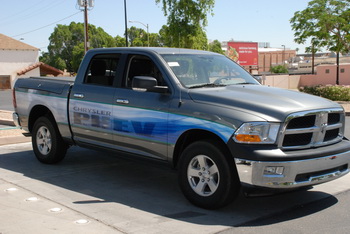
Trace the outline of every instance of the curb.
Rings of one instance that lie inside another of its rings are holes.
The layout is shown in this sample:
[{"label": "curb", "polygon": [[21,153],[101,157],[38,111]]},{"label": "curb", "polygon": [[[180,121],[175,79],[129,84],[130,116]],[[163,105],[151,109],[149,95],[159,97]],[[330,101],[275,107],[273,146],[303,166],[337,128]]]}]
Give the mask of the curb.
[{"label": "curb", "polygon": [[[30,142],[31,141],[31,137],[26,137],[26,136],[22,134],[24,133],[18,130],[21,128],[16,128],[16,127],[13,120],[12,119],[11,120],[13,111],[8,111],[0,110],[0,125],[4,125],[6,127],[5,128],[1,130],[3,134],[0,134],[0,146],[14,144]],[[13,128],[13,129],[10,128],[14,127]]]},{"label": "curb", "polygon": [[13,120],[0,119],[0,125],[15,126],[14,122],[13,121]]},{"label": "curb", "polygon": [[31,142],[31,137],[27,137],[23,135],[18,135],[20,136],[1,137],[0,138],[0,146],[13,144],[24,143]]},{"label": "curb", "polygon": [[0,124],[3,125],[11,126],[15,126],[14,122],[12,118],[12,115],[13,111],[0,110]]}]

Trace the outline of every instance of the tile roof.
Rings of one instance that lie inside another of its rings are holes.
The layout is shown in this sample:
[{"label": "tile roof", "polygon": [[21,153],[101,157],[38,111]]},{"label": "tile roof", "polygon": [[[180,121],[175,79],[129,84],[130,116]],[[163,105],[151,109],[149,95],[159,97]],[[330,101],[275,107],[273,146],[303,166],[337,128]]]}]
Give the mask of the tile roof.
[{"label": "tile roof", "polygon": [[53,76],[63,75],[64,73],[64,72],[58,69],[48,65],[42,62],[37,62],[17,72],[17,75],[23,75],[28,72],[38,67],[40,67],[40,74],[41,76],[48,75],[55,75]]},{"label": "tile roof", "polygon": [[37,48],[12,38],[0,33],[0,50],[40,50]]}]

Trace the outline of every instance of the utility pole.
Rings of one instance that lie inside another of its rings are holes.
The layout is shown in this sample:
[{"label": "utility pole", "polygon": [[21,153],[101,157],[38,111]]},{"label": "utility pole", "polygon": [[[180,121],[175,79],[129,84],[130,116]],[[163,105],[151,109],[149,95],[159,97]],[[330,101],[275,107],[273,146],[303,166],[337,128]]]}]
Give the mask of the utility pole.
[{"label": "utility pole", "polygon": [[88,10],[90,10],[93,8],[94,4],[94,0],[77,0],[77,4],[79,5],[80,9],[80,10],[84,11],[84,48],[85,54],[89,49],[90,43],[89,45],[88,28]]},{"label": "utility pole", "polygon": [[84,49],[86,55],[87,50],[88,52],[89,46],[88,29],[88,21],[87,4],[87,0],[85,0],[84,3],[84,27],[85,31],[84,38],[85,38],[84,43]]}]

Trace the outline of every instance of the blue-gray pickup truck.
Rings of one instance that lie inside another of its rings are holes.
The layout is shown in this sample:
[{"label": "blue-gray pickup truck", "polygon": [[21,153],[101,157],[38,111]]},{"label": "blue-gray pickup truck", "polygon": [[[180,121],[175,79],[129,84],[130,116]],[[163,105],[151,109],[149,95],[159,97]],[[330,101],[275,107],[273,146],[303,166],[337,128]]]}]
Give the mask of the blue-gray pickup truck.
[{"label": "blue-gray pickup truck", "polygon": [[178,170],[180,187],[187,199],[195,205],[209,209],[221,208],[233,201],[242,188],[258,189],[262,188],[283,191],[323,183],[340,177],[349,172],[350,152],[350,142],[344,137],[345,117],[343,108],[338,104],[322,98],[297,92],[260,85],[252,76],[241,67],[223,55],[204,51],[170,48],[107,48],[90,50],[85,56],[80,66],[76,78],[64,78],[36,77],[17,79],[14,88],[14,120],[21,128],[31,133],[33,150],[37,158],[41,162],[50,164],[59,162],[65,157],[67,149],[71,146],[76,146],[110,150],[117,154],[122,151],[137,156],[166,162]]}]

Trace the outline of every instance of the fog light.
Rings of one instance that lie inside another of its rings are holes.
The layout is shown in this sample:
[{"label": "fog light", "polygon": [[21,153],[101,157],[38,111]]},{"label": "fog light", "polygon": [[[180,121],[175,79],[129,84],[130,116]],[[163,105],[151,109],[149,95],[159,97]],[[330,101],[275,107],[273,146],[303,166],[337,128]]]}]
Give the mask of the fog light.
[{"label": "fog light", "polygon": [[267,166],[266,168],[265,166],[264,175],[282,175],[284,171],[284,167],[280,166]]}]

